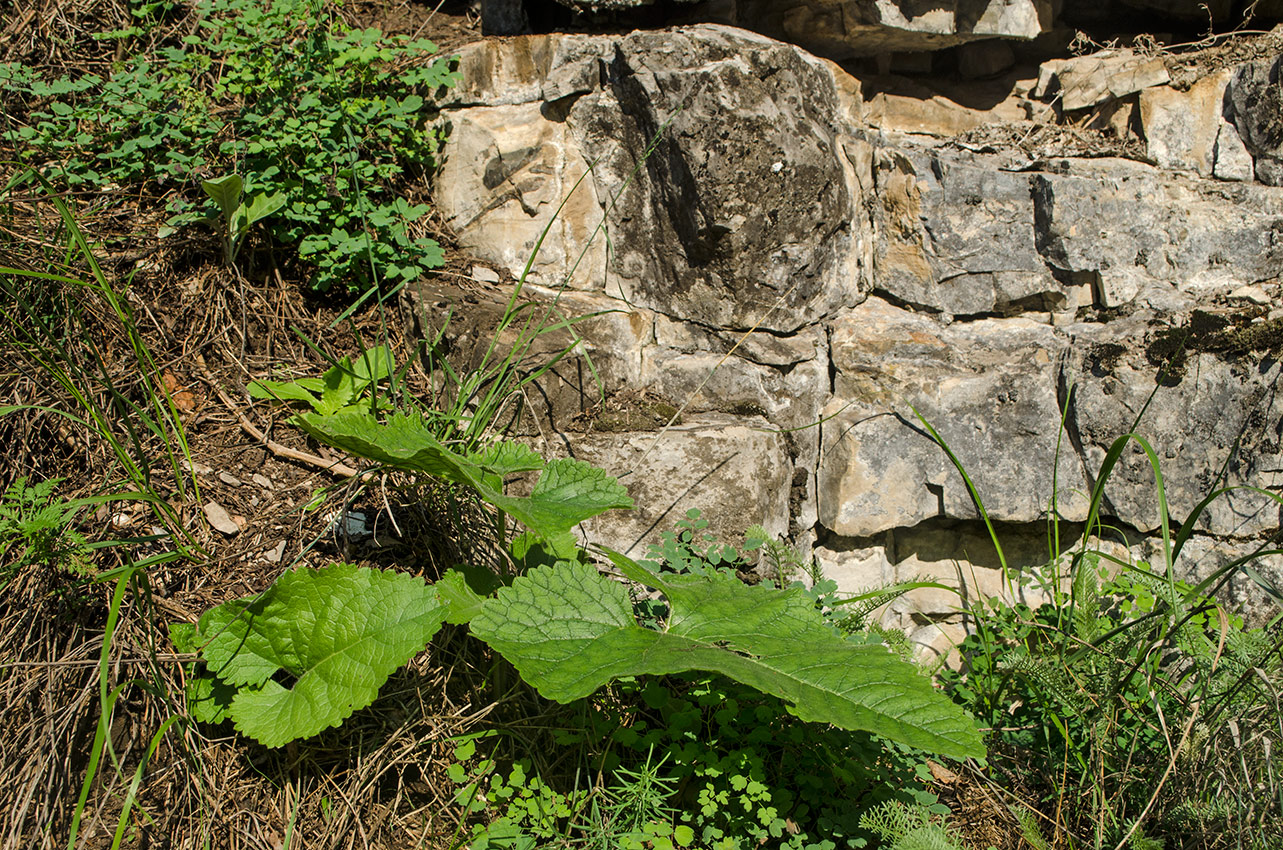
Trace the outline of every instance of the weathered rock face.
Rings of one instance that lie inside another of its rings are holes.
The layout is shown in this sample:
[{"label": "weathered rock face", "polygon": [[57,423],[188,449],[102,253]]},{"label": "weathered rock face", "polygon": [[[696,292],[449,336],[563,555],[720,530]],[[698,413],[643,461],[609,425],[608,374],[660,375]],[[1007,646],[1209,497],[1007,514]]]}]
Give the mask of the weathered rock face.
[{"label": "weathered rock face", "polygon": [[[832,66],[777,42],[724,27],[703,27],[697,39],[686,32],[638,33],[619,39],[550,36],[518,40],[516,48],[489,42],[462,53],[463,78],[503,86],[504,94],[495,105],[477,106],[476,83],[454,95],[461,109],[450,113],[455,139],[441,176],[440,206],[465,246],[519,274],[560,200],[570,199],[542,244],[535,269],[539,283],[605,289],[633,304],[713,327],[790,332],[860,301],[870,284],[863,251],[870,237],[850,156],[860,154],[858,141],[845,134],[844,105],[850,81]],[[592,163],[592,178],[571,193]],[[603,221],[607,238],[589,239]]]},{"label": "weathered rock face", "polygon": [[[1270,185],[1276,147],[1267,82],[1277,89],[1275,59],[1175,78],[1134,55],[1098,57],[1009,72],[1010,96],[981,103],[992,126],[953,120],[979,111],[937,92],[914,100],[911,87],[854,78],[801,50],[729,27],[704,25],[623,36],[549,36],[475,45],[460,52],[465,83],[445,113],[454,128],[438,190],[441,208],[467,248],[499,270],[519,275],[540,233],[551,224],[526,289],[569,315],[598,315],[547,339],[547,359],[574,343],[540,387],[532,438],[625,473],[643,513],[604,519],[589,530],[607,544],[639,553],[692,507],[712,516],[714,532],[731,543],[754,522],[788,535],[849,590],[883,581],[958,576],[968,595],[1032,593],[1004,583],[968,486],[915,409],[963,464],[1004,540],[1012,569],[1047,562],[1047,519],[1054,511],[1066,535],[1081,532],[1102,462],[1116,438],[1133,430],[1154,446],[1173,522],[1181,523],[1211,488],[1283,486],[1283,402],[1277,397],[1283,351],[1283,190]],[[1280,526],[1279,505],[1260,492],[1235,488],[1204,511],[1176,570],[1199,578],[1266,541]],[[1103,524],[1118,531],[1099,543],[1115,557],[1161,559],[1158,491],[1148,456],[1135,446],[1124,451],[1104,490]],[[885,613],[927,645],[947,646],[957,599],[917,592]],[[1053,123],[1080,120],[1065,98],[1118,133],[1102,152],[1099,135]],[[1261,599],[1242,576],[1228,590],[1237,599]],[[1283,564],[1265,562],[1261,575],[1283,575]]]},{"label": "weathered rock face", "polygon": [[933,50],[980,39],[999,37],[1033,39],[1051,26],[1056,6],[1051,0],[947,0],[925,3],[914,0],[739,0],[723,5],[725,21],[794,43],[836,60],[891,51]]},{"label": "weathered rock face", "polygon": [[1283,90],[1279,78],[1281,59],[1253,61],[1235,70],[1227,96],[1230,117],[1255,165],[1255,175],[1261,182],[1271,186],[1283,185]]}]

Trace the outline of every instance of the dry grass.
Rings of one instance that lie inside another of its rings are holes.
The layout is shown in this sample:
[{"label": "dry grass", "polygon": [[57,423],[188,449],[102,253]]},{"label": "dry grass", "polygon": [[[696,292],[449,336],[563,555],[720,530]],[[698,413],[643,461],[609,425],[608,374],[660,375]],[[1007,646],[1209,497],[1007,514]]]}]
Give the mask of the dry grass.
[{"label": "dry grass", "polygon": [[[451,783],[444,779],[444,742],[473,728],[495,708],[485,648],[455,631],[439,635],[432,648],[393,677],[376,703],[337,729],[278,751],[266,750],[224,728],[201,727],[186,718],[184,658],[173,653],[166,629],[226,600],[259,592],[292,564],[318,565],[339,558],[436,577],[441,571],[484,550],[488,531],[473,511],[438,488],[393,479],[345,483],[321,469],[276,458],[241,426],[241,416],[299,451],[314,452],[293,429],[276,427],[281,412],[247,398],[245,384],[286,364],[294,375],[317,375],[329,366],[302,338],[337,357],[388,338],[402,363],[415,351],[405,332],[409,317],[370,310],[331,328],[344,305],[311,295],[279,273],[253,282],[209,262],[200,242],[155,243],[148,209],[136,207],[131,230],[128,216],[84,214],[79,222],[93,240],[109,246],[99,257],[113,286],[128,293],[134,321],[178,404],[200,490],[183,490],[163,463],[153,464],[150,486],[173,506],[178,542],[187,534],[189,558],[157,566],[126,596],[109,654],[107,689],[124,686],[110,721],[111,758],[104,759],[89,795],[77,847],[110,847],[130,782],[154,734],[173,715],[185,716],[167,733],[145,771],[137,802],[127,820],[124,846],[190,848],[281,848],[292,825],[291,848],[450,847],[460,826]],[[0,590],[0,850],[65,847],[100,714],[99,666],[112,585],[27,565]],[[0,436],[9,448],[0,488],[21,476],[65,478],[60,497],[118,491],[121,472],[108,445],[50,410],[76,411],[76,404],[45,374],[12,325],[0,338],[0,398],[40,408],[0,417]],[[109,386],[129,397],[147,392],[117,319],[85,289],[40,284],[68,356],[102,379],[91,392],[98,403],[109,406]],[[46,205],[31,197],[10,202],[0,232],[8,266],[84,275],[84,268],[63,267],[56,217]],[[91,540],[148,534],[159,520],[141,502],[126,501],[82,514],[79,525]],[[380,519],[380,537],[353,545],[326,534],[325,512],[344,503]],[[246,519],[242,532],[229,539],[205,525],[201,508],[209,500]],[[98,551],[99,570],[157,551],[153,543]],[[144,453],[160,458],[165,446],[152,436],[143,437]],[[410,388],[425,392],[429,378],[416,368],[408,376]],[[318,490],[329,491],[324,509],[303,511]],[[266,476],[271,486],[252,484],[252,475]],[[284,543],[279,561],[265,557]]]}]

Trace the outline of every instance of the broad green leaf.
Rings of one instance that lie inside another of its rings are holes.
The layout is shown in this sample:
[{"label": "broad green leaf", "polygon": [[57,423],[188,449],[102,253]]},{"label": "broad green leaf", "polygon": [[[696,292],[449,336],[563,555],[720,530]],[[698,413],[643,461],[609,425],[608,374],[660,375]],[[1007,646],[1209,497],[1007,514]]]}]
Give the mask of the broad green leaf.
[{"label": "broad green leaf", "polygon": [[206,194],[218,204],[225,222],[230,224],[234,213],[239,206],[243,188],[243,182],[241,176],[234,174],[230,174],[220,178],[203,181],[201,185]]},{"label": "broad green leaf", "polygon": [[363,386],[359,384],[352,372],[351,361],[347,358],[342,358],[339,363],[327,370],[323,376],[324,388],[315,410],[322,415],[332,415],[351,405],[356,401]]},{"label": "broad green leaf", "polygon": [[586,696],[617,677],[697,671],[717,672],[785,700],[800,719],[872,732],[905,745],[956,758],[984,756],[981,737],[971,718],[933,687],[929,679],[879,645],[856,645],[828,626],[803,591],[746,586],[731,575],[655,577],[631,560],[610,552],[613,562],[629,575],[644,576],[667,596],[671,613],[662,632],[638,626],[626,588],[587,565],[573,563],[538,568],[497,592],[471,624],[472,632],[502,654],[543,696],[564,703]]},{"label": "broad green leaf", "polygon": [[[441,626],[447,612],[434,591],[420,579],[406,574],[337,564],[324,569],[288,572],[258,598],[229,602],[208,611],[200,620],[199,634],[206,643],[202,655],[210,672],[237,690],[228,713],[240,731],[270,747],[317,734],[371,703],[390,674],[423,648]],[[276,680],[284,677],[289,687]]]},{"label": "broad green leaf", "polygon": [[529,528],[548,538],[553,538],[568,532],[582,521],[614,508],[631,508],[633,504],[625,488],[603,470],[582,461],[570,459],[557,459],[547,464],[529,497],[508,496],[498,492],[481,494],[484,499],[517,519]]},{"label": "broad green leaf", "polygon": [[317,397],[299,383],[268,380],[257,380],[249,382],[248,391],[251,397],[262,399],[288,401],[303,401],[314,407],[319,403]]},{"label": "broad green leaf", "polygon": [[[473,589],[464,573],[458,570],[449,570],[434,586],[439,600],[447,609],[446,621],[452,624],[459,625],[467,624],[479,613],[485,601],[485,597]],[[489,577],[494,578],[491,572]]]},{"label": "broad green leaf", "polygon": [[258,193],[253,196],[246,208],[247,226],[250,226],[280,210],[286,204],[287,198],[285,192],[276,192],[269,195],[265,193]]},{"label": "broad green leaf", "polygon": [[[528,497],[505,495],[499,477],[475,458],[456,453],[439,442],[419,417],[395,413],[382,423],[363,410],[347,410],[331,415],[300,413],[294,421],[319,441],[386,466],[426,473],[474,489],[482,499],[517,519],[533,531],[548,539],[564,534],[584,520],[614,508],[632,508],[632,502],[625,489],[614,478],[582,461],[565,459],[549,462]],[[501,451],[479,459],[501,466]],[[512,456],[517,459],[529,457],[515,449]]]},{"label": "broad green leaf", "polygon": [[356,378],[365,385],[386,379],[391,373],[393,368],[393,357],[390,350],[386,345],[363,350],[357,357],[352,366],[352,371]]},{"label": "broad green leaf", "polygon": [[191,716],[200,722],[214,724],[220,723],[230,718],[231,705],[237,690],[209,672],[195,673],[188,681],[185,691]]},{"label": "broad green leaf", "polygon": [[[186,693],[191,716],[200,722],[219,723],[227,719],[231,702],[236,693],[235,689],[207,670],[189,670]],[[194,653],[198,651],[200,638],[195,624],[181,622],[169,624],[169,635],[176,650],[181,653]]]}]

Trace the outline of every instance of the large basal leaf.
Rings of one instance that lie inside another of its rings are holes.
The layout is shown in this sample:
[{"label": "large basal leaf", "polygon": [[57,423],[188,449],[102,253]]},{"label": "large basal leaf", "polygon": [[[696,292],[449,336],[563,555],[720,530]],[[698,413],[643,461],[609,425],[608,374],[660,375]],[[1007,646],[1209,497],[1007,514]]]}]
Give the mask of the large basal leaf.
[{"label": "large basal leaf", "polygon": [[270,747],[317,734],[371,703],[390,674],[424,648],[440,627],[447,613],[434,590],[417,577],[338,563],[324,569],[288,572],[257,599],[232,601],[207,611],[199,623],[199,639],[205,642],[202,656],[210,673],[237,690],[228,713],[240,731]]},{"label": "large basal leaf", "polygon": [[612,560],[628,575],[664,592],[672,611],[663,631],[638,626],[626,588],[584,564],[565,564],[537,569],[499,590],[472,621],[471,631],[498,651],[544,696],[564,703],[588,695],[615,678],[645,674],[657,675],[690,671],[717,672],[784,699],[801,719],[872,732],[893,741],[953,758],[980,757],[985,753],[979,732],[969,716],[933,688],[928,678],[881,646],[851,643],[830,627],[801,591],[746,586],[732,576],[654,576],[631,560],[611,552]]},{"label": "large basal leaf", "polygon": [[[422,472],[473,488],[482,499],[514,517],[532,530],[548,539],[563,534],[584,520],[614,508],[631,508],[633,504],[624,487],[602,470],[581,461],[565,459],[542,464],[533,451],[504,444],[470,455],[458,454],[439,442],[419,418],[397,413],[381,422],[364,410],[346,410],[333,415],[299,414],[295,419],[305,431],[326,444],[391,467]],[[502,476],[517,471],[533,471],[544,469],[529,496],[511,496],[504,493]]]}]

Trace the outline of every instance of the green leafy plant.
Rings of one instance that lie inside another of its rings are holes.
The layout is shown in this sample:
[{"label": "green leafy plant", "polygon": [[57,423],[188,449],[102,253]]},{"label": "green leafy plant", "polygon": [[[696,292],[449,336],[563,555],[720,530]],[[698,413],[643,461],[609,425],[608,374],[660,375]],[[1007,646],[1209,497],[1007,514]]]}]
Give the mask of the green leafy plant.
[{"label": "green leafy plant", "polygon": [[597,700],[598,723],[612,742],[605,766],[641,764],[654,753],[664,762],[666,775],[682,790],[670,801],[677,810],[677,823],[690,827],[701,846],[730,848],[766,845],[811,850],[863,847],[872,836],[858,825],[860,814],[888,798],[940,809],[937,798],[925,788],[926,755],[870,734],[802,722],[784,701],[724,677],[689,674],[625,681],[615,686],[608,699]]},{"label": "green leafy plant", "polygon": [[390,410],[390,403],[378,395],[378,384],[393,374],[393,357],[389,347],[381,346],[361,351],[354,359],[346,357],[341,358],[319,378],[303,378],[293,381],[257,380],[248,385],[248,393],[255,398],[288,402],[302,402],[318,415],[327,416],[355,407],[372,407],[376,410]]},{"label": "green leafy plant", "polygon": [[[351,409],[328,416],[300,413],[296,418],[307,431],[332,445],[391,467],[426,473],[467,488],[505,515],[519,520],[538,538],[552,563],[529,570],[488,598],[475,593],[460,579],[443,580],[444,591],[402,583],[387,618],[377,620],[398,651],[365,657],[359,644],[345,654],[336,685],[356,688],[338,692],[337,707],[326,693],[331,684],[327,675],[315,677],[300,640],[327,646],[360,633],[360,586],[346,567],[290,575],[257,599],[227,603],[204,614],[192,642],[201,644],[207,669],[224,684],[239,689],[227,712],[241,729],[272,745],[326,728],[374,699],[369,684],[383,681],[393,668],[427,644],[443,621],[470,623],[471,632],[507,658],[533,687],[550,699],[566,702],[585,697],[617,677],[701,670],[723,673],[786,700],[800,718],[873,731],[912,746],[959,757],[982,754],[976,727],[910,666],[879,647],[849,642],[827,625],[802,592],[748,587],[724,574],[660,576],[618,553],[606,553],[624,576],[664,593],[672,612],[660,630],[638,624],[626,588],[581,561],[570,531],[577,523],[612,508],[632,505],[621,485],[602,471],[574,459],[545,462],[525,446],[503,442],[465,456],[440,445],[420,420],[395,413],[380,424],[368,411]],[[506,473],[540,470],[528,497],[504,492]],[[319,689],[297,699],[270,678],[281,671]],[[292,626],[295,609],[316,629],[312,633]],[[274,713],[260,726],[258,710],[270,701]],[[286,715],[274,707],[282,702],[303,712]],[[229,652],[248,652],[247,661],[226,657]]]},{"label": "green leafy plant", "polygon": [[[200,644],[206,668],[220,683],[236,690],[225,711],[242,731],[271,746],[320,731],[368,704],[390,672],[427,644],[444,620],[470,616],[472,632],[506,657],[530,684],[550,699],[569,703],[620,677],[699,670],[719,671],[786,700],[799,718],[877,732],[892,740],[958,758],[980,755],[979,736],[969,718],[952,708],[914,668],[878,647],[849,643],[830,630],[801,594],[742,586],[732,579],[677,577],[660,581],[616,554],[617,566],[667,593],[674,612],[665,632],[636,624],[625,587],[574,561],[533,570],[490,598],[460,605],[460,581],[441,596],[412,578],[340,565],[321,570],[291,573],[258,598],[227,603],[206,613],[188,644]],[[271,678],[283,673],[294,683],[288,689]]]},{"label": "green leafy plant", "polygon": [[233,266],[245,237],[253,225],[281,209],[286,204],[286,195],[280,191],[270,194],[260,192],[245,200],[243,191],[244,183],[241,177],[235,174],[230,174],[221,178],[203,181],[201,185],[203,190],[217,204],[219,216],[209,220],[219,233],[223,248],[224,264]]},{"label": "green leafy plant", "polygon": [[884,802],[862,815],[860,819],[861,827],[877,835],[889,850],[962,850],[961,838],[947,828],[943,816],[920,806],[907,805],[897,799]]},{"label": "green leafy plant", "polygon": [[0,576],[9,576],[28,565],[42,565],[51,570],[61,570],[83,575],[91,571],[90,542],[73,526],[80,511],[94,500],[60,501],[54,495],[62,479],[51,479],[29,485],[26,478],[18,478],[0,498]]},{"label": "green leafy plant", "polygon": [[924,676],[880,647],[854,644],[831,630],[801,592],[746,586],[731,576],[658,576],[618,553],[608,553],[615,566],[630,579],[663,592],[672,611],[662,631],[637,625],[626,588],[582,564],[537,568],[500,590],[471,622],[472,632],[505,656],[532,685],[547,697],[564,702],[587,696],[613,679],[644,674],[659,675],[697,670],[718,672],[785,700],[799,718],[874,732],[921,749],[962,758],[980,754],[977,730],[966,716],[942,710],[943,701]]},{"label": "green leafy plant", "polygon": [[[202,659],[218,685],[232,688],[235,694],[225,706],[216,702],[201,714],[211,718],[226,714],[242,732],[271,747],[340,724],[353,710],[369,705],[388,676],[426,645],[445,619],[446,610],[433,594],[425,592],[423,581],[408,575],[337,564],[321,571],[288,572],[260,597],[217,606],[201,618]],[[190,633],[179,638],[184,645],[192,645],[195,637]],[[289,688],[272,677],[285,675]]]},{"label": "green leafy plant", "polygon": [[674,805],[679,780],[664,773],[667,755],[655,760],[653,749],[635,769],[619,766],[613,772],[614,782],[591,799],[592,808],[587,821],[579,827],[586,834],[584,846],[600,850],[674,850],[691,845],[696,837],[693,828],[676,822],[681,815]]},{"label": "green leafy plant", "polygon": [[701,575],[713,573],[733,574],[738,567],[745,566],[745,562],[739,551],[734,547],[720,542],[715,535],[707,531],[709,524],[698,508],[691,508],[686,513],[685,517],[677,521],[675,530],[661,531],[660,544],[650,546],[649,556],[654,565],[668,572]]},{"label": "green leafy plant", "polygon": [[466,736],[454,749],[453,760],[446,770],[456,787],[454,799],[469,814],[491,813],[496,816],[487,823],[477,825],[473,832],[472,848],[538,846],[543,842],[564,834],[572,817],[583,805],[588,796],[587,789],[568,792],[557,791],[535,773],[529,760],[519,758],[505,770],[500,768],[494,759],[477,753],[477,740],[495,734],[491,731]]},{"label": "green leafy plant", "polygon": [[[424,61],[437,50],[430,42],[347,28],[329,5],[303,0],[201,0],[192,11],[196,30],[176,44],[128,57],[108,73],[45,80],[32,70],[10,63],[0,74],[14,83],[26,106],[0,138],[17,146],[23,159],[73,187],[151,187],[170,192],[171,228],[213,217],[224,219],[223,258],[233,258],[251,219],[275,212],[268,231],[278,244],[293,245],[312,268],[315,288],[360,291],[376,281],[399,285],[442,263],[440,244],[419,232],[429,207],[403,197],[406,182],[434,167],[442,135],[431,119],[431,97],[457,80],[448,60]],[[214,209],[206,210],[192,176],[208,171],[244,173],[245,218],[236,219],[230,181],[215,188]]]},{"label": "green leafy plant", "polygon": [[[1063,839],[1093,847],[1158,846],[1167,838],[1188,840],[1191,813],[1213,814],[1215,798],[1230,793],[1253,799],[1224,820],[1199,822],[1203,846],[1220,846],[1232,834],[1249,845],[1283,824],[1283,800],[1257,800],[1254,790],[1262,776],[1272,776],[1267,746],[1258,738],[1246,749],[1237,730],[1247,720],[1283,730],[1283,715],[1276,695],[1283,680],[1283,641],[1269,632],[1249,628],[1216,600],[1216,594],[1240,571],[1277,600],[1281,594],[1251,566],[1255,558],[1279,552],[1262,544],[1256,552],[1224,564],[1194,586],[1177,578],[1181,554],[1206,507],[1233,488],[1213,489],[1191,512],[1173,536],[1159,458],[1146,438],[1132,432],[1117,438],[1107,451],[1091,493],[1087,522],[1075,551],[1062,554],[1055,499],[1049,508],[1049,564],[1029,576],[1049,597],[1036,607],[991,599],[970,606],[976,629],[962,644],[966,668],[949,676],[950,691],[991,729],[992,758],[1055,806],[1053,844]],[[1143,452],[1154,472],[1162,563],[1132,563],[1101,552],[1094,540],[1109,533],[1101,519],[1105,487],[1124,450],[1133,444]],[[939,432],[918,416],[959,472],[1006,568],[1001,543],[973,483]],[[1276,493],[1247,487],[1267,499],[1283,502]]]}]

